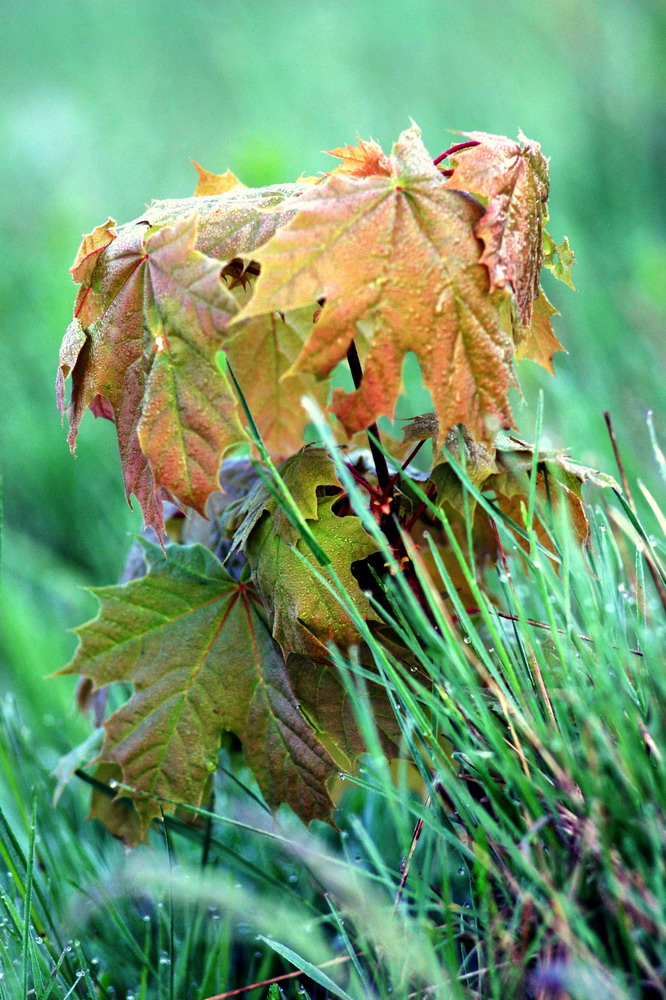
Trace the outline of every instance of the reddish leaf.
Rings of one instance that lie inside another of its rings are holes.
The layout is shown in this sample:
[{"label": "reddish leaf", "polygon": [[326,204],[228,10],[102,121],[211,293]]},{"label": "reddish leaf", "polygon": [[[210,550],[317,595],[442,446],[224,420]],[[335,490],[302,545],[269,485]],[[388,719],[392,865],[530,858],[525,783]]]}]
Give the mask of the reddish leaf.
[{"label": "reddish leaf", "polygon": [[301,447],[308,418],[301,404],[302,396],[314,398],[322,408],[327,402],[328,387],[308,372],[293,372],[293,366],[313,328],[313,307],[305,307],[284,314],[273,312],[249,319],[231,331],[238,331],[225,346],[227,356],[268,451],[275,460],[282,461]]},{"label": "reddish leaf", "polygon": [[70,444],[74,445],[82,413],[100,394],[107,400],[115,418],[127,495],[136,494],[147,522],[160,534],[162,527],[160,488],[173,493],[179,500],[203,512],[208,495],[218,488],[218,472],[224,450],[244,436],[236,414],[236,401],[214,358],[223,343],[222,333],[237,306],[220,277],[219,263],[193,250],[197,233],[196,216],[180,217],[174,226],[157,229],[139,225],[127,227],[100,259],[93,278],[105,310],[87,332],[89,340],[74,369],[72,401],[70,405]]},{"label": "reddish leaf", "polygon": [[509,286],[513,291],[520,323],[525,327],[530,326],[533,306],[538,294],[543,255],[542,228],[547,216],[546,205],[549,191],[548,164],[542,154],[540,145],[520,135],[521,142],[481,132],[463,133],[467,138],[477,141],[479,145],[457,152],[452,158],[453,175],[446,183],[449,188],[468,192],[484,201],[487,210],[475,227],[476,235],[485,243],[481,261],[488,268],[492,289],[503,289]]},{"label": "reddish leaf", "polygon": [[516,356],[518,360],[527,359],[534,361],[554,375],[555,374],[552,362],[553,356],[559,351],[566,351],[554,333],[550,321],[551,316],[558,315],[558,311],[551,304],[541,289],[534,305],[530,328],[517,347]]},{"label": "reddish leaf", "polygon": [[73,280],[78,284],[88,283],[96,265],[98,256],[104,248],[110,244],[117,235],[115,228],[116,222],[110,216],[105,224],[96,227],[90,234],[84,235],[74,262],[70,270]]}]

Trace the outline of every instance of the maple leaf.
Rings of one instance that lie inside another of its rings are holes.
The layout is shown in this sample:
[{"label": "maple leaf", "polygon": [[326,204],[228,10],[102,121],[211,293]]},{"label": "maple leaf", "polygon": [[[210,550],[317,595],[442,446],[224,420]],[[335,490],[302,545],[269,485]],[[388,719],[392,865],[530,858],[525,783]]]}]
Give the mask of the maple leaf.
[{"label": "maple leaf", "polygon": [[534,305],[530,327],[525,333],[516,349],[516,356],[517,360],[529,359],[539,364],[551,373],[555,374],[552,362],[554,354],[565,349],[556,336],[552,328],[550,317],[559,314],[558,310],[553,307],[541,289]]},{"label": "maple leaf", "polygon": [[[320,739],[326,740],[327,747],[343,769],[352,770],[355,760],[369,749],[358,724],[352,700],[337,670],[326,662],[315,662],[303,656],[292,654],[288,657],[286,667],[293,690],[301,710],[312,723]],[[385,687],[379,683],[368,682],[366,692],[372,711],[372,716],[384,751],[389,758],[398,758],[401,739],[401,729]]]},{"label": "maple leaf", "polygon": [[161,534],[162,520],[159,490],[164,489],[202,513],[209,494],[219,488],[218,473],[224,451],[245,436],[238,418],[236,398],[216,362],[216,353],[223,345],[223,332],[237,306],[220,277],[220,263],[194,250],[197,233],[197,216],[181,217],[174,225],[158,228],[136,225],[125,230],[100,258],[93,276],[105,309],[86,332],[87,340],[74,368],[72,398],[69,408],[70,445],[74,448],[79,423],[86,408],[100,395],[108,401],[115,419],[127,496],[134,492],[141,505],[145,520]]},{"label": "maple leaf", "polygon": [[198,182],[194,193],[196,197],[208,195],[215,195],[224,194],[236,188],[246,188],[229,169],[223,174],[217,174],[211,173],[203,168],[196,161],[192,160],[194,166],[198,173]]},{"label": "maple leaf", "polygon": [[218,559],[202,546],[169,546],[167,557],[159,547],[145,542],[149,574],[129,583],[95,590],[101,606],[97,618],[76,630],[81,643],[72,661],[60,673],[82,673],[100,686],[117,681],[132,682],[135,693],[104,723],[107,734],[97,762],[122,768],[122,780],[135,791],[130,793],[140,817],[142,837],[161,807],[153,795],[172,800],[164,806],[171,810],[175,801],[199,806],[211,772],[215,769],[221,731],[233,732],[243,744],[245,755],[270,806],[287,802],[306,823],[313,818],[329,819],[331,807],[325,783],[335,769],[331,759],[299,713],[280,652],[267,629],[262,606],[253,590],[231,579]]},{"label": "maple leaf", "polygon": [[[239,514],[233,544],[242,546],[253,572],[253,578],[271,617],[274,638],[279,642],[285,655],[294,652],[319,660],[329,658],[325,643],[334,642],[341,650],[360,642],[360,636],[349,615],[312,571],[310,565],[322,572],[307,544],[265,484],[260,481],[250,494]],[[280,475],[315,539],[331,561],[331,565],[360,614],[365,618],[376,618],[351,569],[352,564],[362,560],[378,550],[377,544],[365,531],[359,518],[355,516],[338,517],[332,509],[341,492],[332,459],[323,448],[306,447],[279,467]]]},{"label": "maple leaf", "polygon": [[[585,543],[589,534],[589,527],[583,504],[582,487],[587,482],[602,488],[619,488],[612,477],[576,462],[563,452],[551,449],[540,448],[537,457],[536,492],[542,507],[552,506],[556,512],[561,504],[565,505],[569,520],[579,540]],[[497,438],[495,456],[498,472],[487,478],[483,488],[496,492],[498,506],[521,527],[523,523],[521,503],[527,506],[530,480],[534,462],[534,446],[515,436],[500,433]],[[535,526],[539,541],[547,548],[553,548],[545,528],[537,522]]]},{"label": "maple leaf", "polygon": [[[278,471],[285,487],[292,497],[305,521],[317,519],[319,496],[336,495],[343,491],[336,473],[334,462],[326,450],[308,445],[280,465]],[[234,547],[244,549],[247,541],[255,526],[265,512],[269,515],[276,535],[294,545],[300,538],[299,531],[294,526],[266,482],[260,478],[236,513],[234,524]]]},{"label": "maple leaf", "polygon": [[[108,831],[128,846],[137,845],[143,838],[142,819],[133,804],[132,800],[124,793],[109,795],[99,787],[93,787],[88,816],[89,820],[96,819],[103,823]],[[122,782],[123,778],[122,768],[114,763],[99,763],[95,769],[94,774],[95,780],[108,786],[110,782]]]},{"label": "maple leaf", "polygon": [[98,256],[101,252],[118,235],[115,229],[116,223],[110,216],[105,224],[96,227],[90,234],[84,235],[74,262],[70,270],[73,280],[78,284],[84,284],[88,282],[96,265]]},{"label": "maple leaf", "polygon": [[329,389],[308,372],[293,372],[293,366],[313,328],[313,307],[305,307],[282,314],[274,312],[249,319],[238,327],[232,327],[230,332],[239,331],[225,343],[226,354],[266,447],[275,461],[280,461],[300,448],[303,442],[303,433],[310,420],[300,403],[303,396],[308,396],[324,407]]},{"label": "maple leaf", "polygon": [[393,171],[391,160],[383,151],[380,145],[373,140],[366,141],[361,139],[356,146],[347,145],[326,151],[330,155],[341,158],[343,162],[324,176],[341,173],[359,177],[375,176],[380,175],[391,176]]},{"label": "maple leaf", "polygon": [[538,294],[543,254],[543,225],[547,217],[546,204],[549,191],[548,162],[542,154],[540,145],[520,134],[519,141],[481,132],[462,133],[479,145],[457,152],[451,159],[454,175],[446,181],[446,187],[465,191],[484,200],[486,211],[475,227],[475,234],[485,243],[481,261],[488,269],[492,289],[512,288],[521,325],[527,328],[531,322],[533,306]]},{"label": "maple leaf", "polygon": [[[250,535],[245,550],[258,589],[268,609],[272,624],[272,633],[286,655],[294,651],[317,660],[328,659],[326,644],[332,642],[343,651],[360,642],[360,635],[350,616],[325,585],[317,579],[308,564],[322,572],[306,543],[300,540],[292,545],[275,532],[271,518],[264,515]],[[376,617],[368,600],[360,589],[352,570],[352,564],[366,558],[378,550],[378,546],[363,528],[357,516],[338,517],[332,510],[336,497],[324,497],[318,501],[317,519],[307,522],[315,539],[327,555],[348,596],[364,618]]]},{"label": "maple leaf", "polygon": [[238,317],[238,321],[278,309],[285,312],[325,297],[325,306],[293,369],[325,377],[345,355],[361,321],[371,322],[373,333],[360,388],[347,396],[338,390],[332,408],[349,434],[367,427],[382,414],[392,415],[400,389],[403,358],[411,350],[417,355],[437,411],[443,436],[456,423],[465,423],[476,437],[489,437],[491,424],[512,424],[507,391],[514,382],[511,339],[501,327],[495,303],[488,296],[488,272],[479,262],[479,246],[472,229],[484,211],[474,200],[448,189],[422,143],[417,126],[402,134],[391,155],[391,175],[361,177],[332,173],[321,185],[309,188],[285,206],[297,209],[295,217],[254,253],[262,268],[253,296]]},{"label": "maple leaf", "polygon": [[252,189],[237,185],[222,194],[207,194],[185,199],[155,200],[141,218],[152,225],[173,225],[183,217],[189,218],[195,211],[199,217],[196,249],[223,262],[236,257],[247,257],[270,238],[276,231],[293,217],[295,200],[309,185],[294,183]]},{"label": "maple leaf", "polygon": [[59,365],[56,376],[56,400],[59,412],[64,415],[65,407],[64,397],[66,380],[73,370],[83,347],[86,343],[86,334],[79,319],[75,317],[69,325],[63,338],[59,353]]}]

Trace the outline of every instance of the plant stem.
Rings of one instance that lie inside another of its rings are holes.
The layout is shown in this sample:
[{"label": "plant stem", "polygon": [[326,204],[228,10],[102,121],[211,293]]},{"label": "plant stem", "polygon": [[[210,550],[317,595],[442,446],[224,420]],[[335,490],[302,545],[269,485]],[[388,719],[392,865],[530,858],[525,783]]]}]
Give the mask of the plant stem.
[{"label": "plant stem", "polygon": [[[636,514],[636,508],[625,471],[614,430],[610,413],[606,411],[603,415],[606,423],[614,454],[629,507]],[[651,553],[646,547],[643,552],[644,558],[663,607],[666,611],[666,593]]]},{"label": "plant stem", "polygon": [[[378,445],[381,439],[376,422],[367,428],[369,445],[373,459],[378,483],[382,491],[386,491],[389,486],[391,478],[385,456]],[[363,372],[355,342],[352,340],[347,353],[347,358],[356,390],[360,388],[363,377]]]},{"label": "plant stem", "polygon": [[459,143],[452,146],[438,156],[433,160],[433,164],[436,166],[450,155],[461,150],[479,145],[481,142],[474,140],[471,140]]}]

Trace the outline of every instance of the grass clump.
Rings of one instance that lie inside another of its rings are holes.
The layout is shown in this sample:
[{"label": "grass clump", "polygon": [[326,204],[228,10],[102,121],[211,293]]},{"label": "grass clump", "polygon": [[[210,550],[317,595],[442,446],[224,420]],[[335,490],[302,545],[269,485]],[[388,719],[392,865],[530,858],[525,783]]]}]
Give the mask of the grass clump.
[{"label": "grass clump", "polygon": [[[483,588],[441,510],[431,507],[432,524],[449,536],[476,607],[465,607],[434,547],[412,551],[423,600],[397,575],[388,579],[380,611],[410,655],[398,657],[367,634],[374,664],[333,653],[368,749],[357,774],[340,774],[337,830],[315,823],[307,831],[286,808],[272,818],[231,742],[222,748],[213,806],[185,824],[179,816],[156,822],[148,844],[127,854],[96,825],[84,822],[82,780],[65,787],[56,811],[52,809],[54,751],[36,745],[10,699],[3,706],[0,746],[3,772],[0,891],[0,999],[85,997],[198,1000],[232,994],[249,997],[446,998],[657,998],[666,995],[666,885],[664,855],[666,819],[664,611],[653,577],[663,580],[664,539],[649,535],[627,503],[612,499],[607,508],[590,509],[590,543],[582,548],[558,513],[532,503],[525,509],[522,546],[500,516],[495,523],[502,554],[494,578]],[[365,682],[379,679],[389,695],[402,732],[402,759],[387,761],[370,711]],[[447,585],[445,594],[433,586],[426,565],[434,565]]]}]

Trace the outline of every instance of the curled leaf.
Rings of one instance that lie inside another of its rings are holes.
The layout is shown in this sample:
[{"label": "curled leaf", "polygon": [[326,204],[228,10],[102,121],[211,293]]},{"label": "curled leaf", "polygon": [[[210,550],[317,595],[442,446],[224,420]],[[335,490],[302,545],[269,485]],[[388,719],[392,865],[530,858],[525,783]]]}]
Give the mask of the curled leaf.
[{"label": "curled leaf", "polygon": [[99,255],[117,236],[115,220],[109,217],[105,224],[96,227],[90,234],[84,235],[70,272],[74,281],[79,284],[84,284],[88,282],[96,265]]},{"label": "curled leaf", "polygon": [[485,243],[481,261],[488,269],[492,289],[512,288],[520,322],[525,328],[531,324],[533,306],[538,296],[540,275],[543,257],[542,229],[547,214],[546,205],[549,191],[548,162],[542,154],[540,145],[520,134],[519,141],[481,132],[463,133],[467,138],[478,141],[478,145],[458,152],[452,157],[453,175],[446,183],[449,188],[466,191],[483,200],[487,209],[475,227],[476,235]]}]

